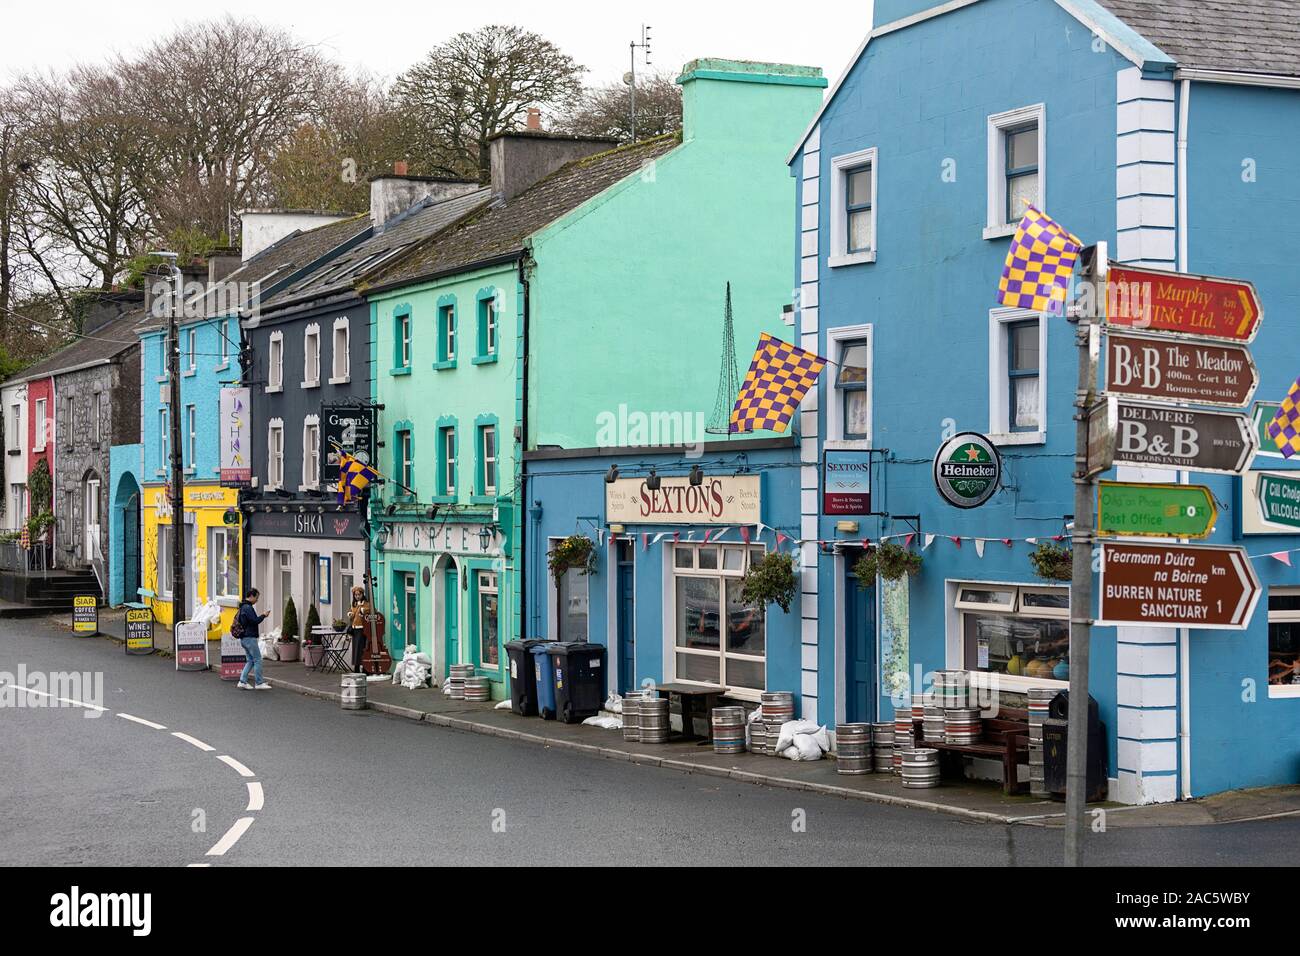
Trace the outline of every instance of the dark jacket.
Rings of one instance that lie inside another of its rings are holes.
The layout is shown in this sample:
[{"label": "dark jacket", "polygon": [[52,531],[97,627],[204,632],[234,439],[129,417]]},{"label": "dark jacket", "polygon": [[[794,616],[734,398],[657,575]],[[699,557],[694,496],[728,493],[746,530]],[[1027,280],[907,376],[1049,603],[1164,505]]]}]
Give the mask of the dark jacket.
[{"label": "dark jacket", "polygon": [[240,639],[258,638],[260,624],[268,615],[258,615],[253,605],[245,601],[240,606],[236,615],[243,627],[243,633]]}]

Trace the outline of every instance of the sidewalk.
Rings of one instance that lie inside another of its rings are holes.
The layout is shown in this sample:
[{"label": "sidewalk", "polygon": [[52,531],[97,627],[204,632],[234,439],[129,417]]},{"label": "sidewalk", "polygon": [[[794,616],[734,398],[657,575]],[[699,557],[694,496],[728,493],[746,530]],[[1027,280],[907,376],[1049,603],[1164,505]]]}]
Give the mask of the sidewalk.
[{"label": "sidewalk", "polygon": [[[370,709],[391,716],[428,722],[441,727],[569,750],[604,758],[768,786],[928,810],[981,822],[1054,827],[1064,825],[1063,803],[1027,796],[1005,796],[997,783],[947,782],[932,790],[905,790],[899,778],[889,775],[837,775],[833,760],[798,762],[772,756],[715,754],[710,747],[689,743],[654,745],[625,742],[620,731],[522,717],[491,704],[449,700],[439,690],[406,688],[372,680],[367,689]],[[1206,799],[1141,807],[1105,803],[1107,827],[1159,827],[1241,822],[1300,813],[1300,786],[1229,792]],[[299,663],[264,662],[264,674],[274,687],[329,701],[340,702],[340,674],[321,674]],[[99,623],[105,637],[121,642],[125,630],[120,611],[104,610]],[[65,616],[50,619],[70,627]]]}]

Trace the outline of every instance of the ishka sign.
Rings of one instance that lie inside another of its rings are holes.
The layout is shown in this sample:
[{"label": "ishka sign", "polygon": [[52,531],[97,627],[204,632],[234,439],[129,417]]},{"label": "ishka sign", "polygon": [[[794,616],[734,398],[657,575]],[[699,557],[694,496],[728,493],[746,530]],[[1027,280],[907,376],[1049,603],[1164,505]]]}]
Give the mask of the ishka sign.
[{"label": "ishka sign", "polygon": [[754,525],[761,521],[760,475],[739,475],[735,476],[705,476],[700,486],[692,486],[687,477],[662,478],[660,488],[653,490],[647,487],[644,478],[625,478],[606,484],[606,522],[628,524],[689,524]]}]

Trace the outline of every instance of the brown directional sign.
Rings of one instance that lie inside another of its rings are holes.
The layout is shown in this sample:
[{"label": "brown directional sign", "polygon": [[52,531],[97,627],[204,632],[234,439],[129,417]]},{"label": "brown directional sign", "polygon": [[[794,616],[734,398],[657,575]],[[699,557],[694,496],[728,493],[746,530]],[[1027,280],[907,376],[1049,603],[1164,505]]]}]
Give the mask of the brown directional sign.
[{"label": "brown directional sign", "polygon": [[1247,348],[1239,345],[1182,339],[1112,333],[1108,336],[1105,391],[1110,394],[1188,404],[1224,406],[1237,408],[1249,405],[1258,385],[1258,373]]},{"label": "brown directional sign", "polygon": [[1251,419],[1246,415],[1215,411],[1194,410],[1167,405],[1150,405],[1120,400],[1118,404],[1118,422],[1113,463],[1227,474],[1239,474],[1245,471],[1258,450],[1258,441]]},{"label": "brown directional sign", "polygon": [[1262,590],[1244,549],[1237,547],[1107,543],[1102,546],[1099,610],[1099,625],[1175,626],[1202,629],[1243,629],[1249,624]]},{"label": "brown directional sign", "polygon": [[1106,282],[1106,322],[1108,326],[1150,331],[1174,333],[1239,342],[1251,342],[1254,338],[1263,319],[1263,308],[1253,284],[1247,281],[1177,273],[1120,265],[1111,263]]}]

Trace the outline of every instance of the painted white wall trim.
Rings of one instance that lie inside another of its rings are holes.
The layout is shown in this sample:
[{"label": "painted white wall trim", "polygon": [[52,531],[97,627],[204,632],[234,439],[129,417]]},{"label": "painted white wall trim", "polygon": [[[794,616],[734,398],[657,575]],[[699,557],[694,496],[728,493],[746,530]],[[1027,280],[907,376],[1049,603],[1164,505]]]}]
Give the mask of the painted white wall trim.
[{"label": "painted white wall trim", "polygon": [[1174,81],[1195,81],[1200,82],[1291,89],[1300,89],[1300,77],[1271,74],[1242,73],[1229,71],[1197,69],[1180,69],[1174,72]]}]

